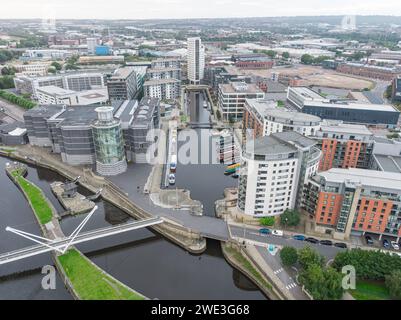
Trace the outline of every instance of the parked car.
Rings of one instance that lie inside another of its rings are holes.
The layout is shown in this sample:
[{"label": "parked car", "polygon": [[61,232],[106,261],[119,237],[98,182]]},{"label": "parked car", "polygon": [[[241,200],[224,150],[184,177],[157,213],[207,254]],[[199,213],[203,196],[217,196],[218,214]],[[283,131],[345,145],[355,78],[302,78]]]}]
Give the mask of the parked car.
[{"label": "parked car", "polygon": [[239,178],[239,174],[236,173],[231,176],[231,177],[235,179],[238,179]]},{"label": "parked car", "polygon": [[367,245],[373,245],[374,244],[373,239],[369,236],[365,236],[365,238]]},{"label": "parked car", "polygon": [[273,229],[272,234],[278,236],[283,236],[284,235],[283,231],[279,230],[274,230]]},{"label": "parked car", "polygon": [[320,240],[319,243],[323,245],[330,246],[334,245],[332,244],[334,243],[330,240]]},{"label": "parked car", "polygon": [[390,242],[386,239],[385,238],[382,242],[384,248],[388,249],[390,246]]},{"label": "parked car", "polygon": [[168,181],[169,179],[169,184],[172,185],[176,184],[175,183],[175,175],[173,174],[169,174]]},{"label": "parked car", "polygon": [[320,241],[312,237],[309,237],[305,239],[305,241],[316,244],[317,243]]},{"label": "parked car", "polygon": [[271,234],[271,230],[267,228],[263,228],[259,230],[260,235],[261,234],[265,234],[266,235]]},{"label": "parked car", "polygon": [[391,241],[391,246],[392,246],[394,250],[399,250],[399,248],[400,248],[398,243],[395,241]]},{"label": "parked car", "polygon": [[302,235],[294,235],[293,238],[294,240],[305,241],[306,237]]},{"label": "parked car", "polygon": [[340,248],[346,249],[347,248],[347,244],[345,243],[335,243],[334,246]]}]

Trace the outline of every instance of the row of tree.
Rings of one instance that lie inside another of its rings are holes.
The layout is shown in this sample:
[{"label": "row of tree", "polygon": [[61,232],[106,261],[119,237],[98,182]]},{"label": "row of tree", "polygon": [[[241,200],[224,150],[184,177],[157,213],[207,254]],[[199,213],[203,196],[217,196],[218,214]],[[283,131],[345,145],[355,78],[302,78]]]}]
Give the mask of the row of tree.
[{"label": "row of tree", "polygon": [[301,63],[308,65],[316,64],[320,64],[325,60],[331,59],[331,57],[327,56],[322,56],[316,57],[316,58],[311,55],[307,54],[305,54],[301,56]]},{"label": "row of tree", "polygon": [[342,284],[343,275],[334,268],[324,266],[325,262],[325,258],[315,250],[308,246],[298,250],[293,247],[284,247],[280,252],[280,256],[283,266],[293,266],[298,262],[302,269],[299,274],[299,280],[305,287],[308,292],[317,300],[337,300],[342,298],[344,291]]},{"label": "row of tree", "polygon": [[6,91],[0,90],[0,97],[6,100],[23,108],[27,109],[31,109],[36,106],[36,105],[37,104],[32,101],[22,97]]},{"label": "row of tree", "polygon": [[368,280],[383,281],[388,289],[391,296],[397,299],[401,299],[401,258],[397,255],[392,255],[379,251],[364,250],[358,249],[354,249],[343,252],[337,254],[332,265],[339,271],[343,266],[352,265],[355,269],[356,275],[358,279]]}]

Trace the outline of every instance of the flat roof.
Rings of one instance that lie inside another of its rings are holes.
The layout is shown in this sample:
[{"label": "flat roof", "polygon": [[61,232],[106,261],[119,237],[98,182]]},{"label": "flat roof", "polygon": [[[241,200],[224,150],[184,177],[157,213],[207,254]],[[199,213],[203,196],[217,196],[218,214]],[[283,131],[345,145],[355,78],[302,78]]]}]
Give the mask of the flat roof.
[{"label": "flat roof", "polygon": [[50,86],[46,86],[40,87],[36,89],[37,91],[42,92],[46,94],[53,95],[70,95],[75,93],[75,91],[62,88],[52,85]]},{"label": "flat roof", "polygon": [[304,103],[304,107],[307,106],[317,107],[330,108],[353,109],[358,110],[379,111],[390,112],[399,112],[396,108],[391,105],[387,104],[366,104],[362,103],[344,102],[338,102],[334,103],[334,102],[312,101],[307,101]]},{"label": "flat roof", "polygon": [[245,94],[250,93],[264,93],[256,84],[250,83],[250,84],[242,82],[231,82],[227,84],[219,84],[219,87],[223,93],[243,93]]},{"label": "flat roof", "polygon": [[163,84],[167,84],[180,83],[180,80],[174,79],[170,78],[172,79],[153,79],[145,81],[144,86],[156,85]]},{"label": "flat roof", "polygon": [[297,152],[298,148],[311,147],[317,143],[312,139],[308,138],[296,132],[291,131],[289,132],[283,132],[271,134],[270,136],[263,136],[253,140],[247,142],[246,147],[247,152],[255,154],[264,155],[273,155],[287,153]]},{"label": "flat roof", "polygon": [[401,173],[401,156],[392,156],[376,154],[374,156],[378,164],[381,168],[382,170],[386,172],[390,172]]},{"label": "flat roof", "polygon": [[321,131],[327,132],[342,133],[352,133],[356,134],[373,136],[373,134],[365,125],[351,124],[342,123],[340,122],[336,123],[332,123],[329,121],[324,121],[321,125]]},{"label": "flat roof", "polygon": [[307,87],[290,87],[287,89],[295,91],[298,94],[304,97],[305,98],[315,100],[326,100],[325,98],[313,90]]},{"label": "flat roof", "polygon": [[291,110],[287,109],[284,107],[277,107],[277,103],[274,101],[263,99],[265,100],[251,99],[246,99],[246,102],[252,107],[260,114],[264,117],[268,116],[280,118],[284,120],[299,122],[320,122],[321,118],[317,116],[312,115]]},{"label": "flat roof", "polygon": [[367,186],[390,189],[401,191],[401,173],[389,172],[378,171],[372,170],[351,168],[347,169],[333,168],[329,170],[324,172],[320,172],[318,176],[324,177],[328,181],[338,183],[343,183],[347,182],[351,183],[360,184]]}]

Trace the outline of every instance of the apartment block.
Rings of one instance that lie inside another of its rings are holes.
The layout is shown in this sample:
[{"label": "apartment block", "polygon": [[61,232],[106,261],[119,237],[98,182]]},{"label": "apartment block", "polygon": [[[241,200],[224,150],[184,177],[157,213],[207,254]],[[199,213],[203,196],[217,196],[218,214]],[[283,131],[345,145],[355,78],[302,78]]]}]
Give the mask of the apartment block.
[{"label": "apartment block", "polygon": [[318,174],[310,178],[304,187],[302,203],[303,208],[314,217],[316,225],[314,230],[323,234],[330,234],[336,239],[348,239],[352,235],[359,235],[369,233],[391,236],[399,240],[401,233],[401,173],[380,172],[372,170],[349,168],[350,169],[334,168]]},{"label": "apartment block", "polygon": [[314,140],[295,132],[281,132],[257,138],[253,140],[249,140],[246,144],[241,157],[241,171],[239,183],[239,188],[238,207],[244,214],[256,217],[273,216],[282,214],[287,209],[293,209],[299,206],[302,193],[302,188],[304,184],[310,176],[314,175],[317,171],[320,158],[320,150],[315,147],[316,143]]},{"label": "apartment block", "polygon": [[243,118],[244,108],[245,103],[246,99],[264,99],[265,93],[255,84],[248,84],[244,82],[231,82],[227,84],[220,84],[218,94],[218,106],[224,121],[237,121]]}]

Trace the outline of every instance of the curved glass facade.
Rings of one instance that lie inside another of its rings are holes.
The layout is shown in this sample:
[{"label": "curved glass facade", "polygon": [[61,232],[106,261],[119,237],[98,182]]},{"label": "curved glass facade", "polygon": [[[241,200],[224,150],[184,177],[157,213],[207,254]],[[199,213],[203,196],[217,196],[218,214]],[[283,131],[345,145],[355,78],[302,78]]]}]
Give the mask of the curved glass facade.
[{"label": "curved glass facade", "polygon": [[115,125],[103,126],[99,123],[95,123],[92,128],[93,128],[93,135],[95,147],[96,159],[99,162],[103,164],[112,164],[116,163],[125,159],[124,146],[122,131],[119,123],[116,121]]}]

